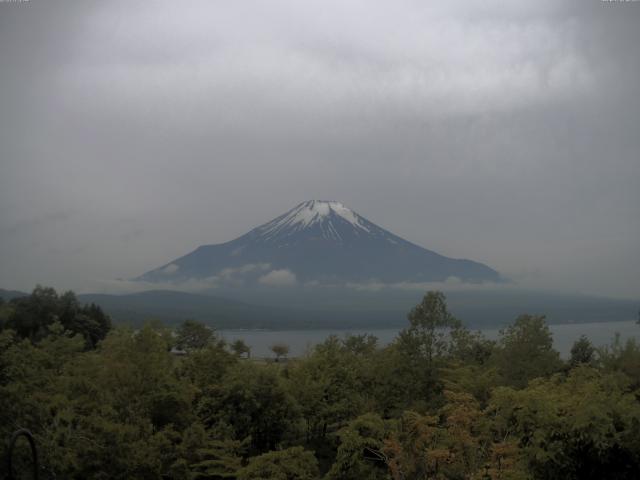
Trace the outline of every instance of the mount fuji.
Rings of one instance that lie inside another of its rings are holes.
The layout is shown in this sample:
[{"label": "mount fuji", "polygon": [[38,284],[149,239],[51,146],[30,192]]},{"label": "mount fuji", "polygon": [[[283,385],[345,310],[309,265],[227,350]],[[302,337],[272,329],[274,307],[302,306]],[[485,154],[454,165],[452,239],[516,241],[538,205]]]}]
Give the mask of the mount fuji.
[{"label": "mount fuji", "polygon": [[200,246],[190,253],[142,275],[135,280],[157,283],[177,283],[197,280],[215,286],[281,285],[319,284],[336,285],[351,283],[400,283],[439,282],[454,277],[466,283],[501,282],[501,274],[484,264],[464,259],[449,258],[407,241],[376,225],[339,202],[311,200],[302,203],[277,218],[254,229],[234,240],[221,244]]}]

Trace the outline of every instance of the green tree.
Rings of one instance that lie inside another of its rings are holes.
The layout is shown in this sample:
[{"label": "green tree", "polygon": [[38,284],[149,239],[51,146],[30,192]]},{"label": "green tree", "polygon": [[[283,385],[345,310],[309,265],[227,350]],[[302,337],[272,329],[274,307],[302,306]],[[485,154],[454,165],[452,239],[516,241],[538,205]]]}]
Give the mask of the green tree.
[{"label": "green tree", "polygon": [[208,431],[199,423],[194,423],[180,435],[180,442],[177,448],[176,459],[171,467],[170,478],[183,478],[191,480],[211,480],[236,479],[236,474],[242,465],[242,456],[247,446],[241,442],[225,438],[216,438],[215,432]]},{"label": "green tree", "polygon": [[474,365],[481,366],[487,363],[495,351],[495,342],[491,340],[487,340],[480,331],[474,332],[470,331],[462,325],[458,325],[451,329],[451,340],[449,349],[452,359],[458,361],[458,364],[465,365]]},{"label": "green tree", "polygon": [[523,458],[534,478],[554,480],[601,479],[607,478],[624,479],[637,478],[637,473],[640,469],[640,405],[619,376],[602,373],[582,365],[571,370],[567,376],[558,374],[549,379],[540,378],[531,382],[527,388],[520,390],[504,387],[496,388],[487,414],[492,420],[492,429],[501,440],[512,439],[519,444]]},{"label": "green tree", "polygon": [[543,316],[520,315],[513,324],[500,331],[500,337],[495,357],[498,370],[505,384],[519,388],[524,388],[530,380],[538,377],[547,376],[559,370],[562,364],[558,352],[553,349],[553,338]]},{"label": "green tree", "polygon": [[60,478],[80,479],[85,478],[123,479],[130,478],[159,478],[168,472],[176,459],[176,444],[181,432],[196,419],[192,411],[193,388],[175,376],[174,359],[168,350],[167,338],[149,325],[136,332],[126,329],[115,329],[96,351],[83,353],[65,363],[46,402],[47,417],[37,429],[46,461]]},{"label": "green tree", "polygon": [[278,362],[281,357],[285,357],[288,355],[289,351],[289,346],[283,343],[276,343],[270,347],[271,351],[276,355],[276,362]]},{"label": "green tree", "polygon": [[13,309],[11,305],[6,302],[0,297],[0,331],[4,330],[7,326],[7,323],[11,317],[13,313]]},{"label": "green tree", "polygon": [[592,365],[595,360],[595,349],[592,344],[586,336],[582,335],[577,341],[575,341],[571,349],[570,354],[569,364],[572,368],[581,365]]},{"label": "green tree", "polygon": [[238,339],[232,342],[230,346],[232,351],[239,357],[242,357],[245,353],[247,356],[249,359],[251,354],[251,349],[242,339]]},{"label": "green tree", "polygon": [[343,423],[359,413],[363,408],[363,384],[361,383],[362,359],[348,350],[337,336],[332,335],[322,343],[317,345],[309,358],[292,366],[289,370],[289,388],[300,405],[302,413],[307,425],[307,437],[324,437],[327,432],[329,425]]},{"label": "green tree", "polygon": [[384,440],[388,433],[388,429],[384,422],[378,415],[370,413],[361,416],[352,421],[337,433],[340,442],[337,451],[335,460],[330,470],[324,478],[330,480],[390,479],[386,458],[382,451],[384,444]]},{"label": "green tree", "polygon": [[599,363],[606,371],[624,373],[631,381],[633,387],[640,388],[640,346],[635,338],[629,338],[626,342],[622,342],[618,333],[616,333],[611,345],[598,349]]},{"label": "green tree", "polygon": [[46,421],[47,407],[55,390],[55,386],[64,371],[65,364],[70,361],[82,351],[84,342],[80,336],[69,336],[58,322],[51,325],[52,333],[42,342],[34,344],[27,339],[22,339],[10,330],[0,331],[0,438],[7,438],[10,433],[22,427],[29,428],[37,432],[39,424]]},{"label": "green tree", "polygon": [[14,307],[13,315],[9,319],[7,323],[7,327],[13,329],[21,338],[28,338],[34,342],[45,337],[48,333],[48,326],[54,323],[59,318],[59,299],[56,292],[53,288],[37,285],[29,296],[17,298],[10,300]]},{"label": "green tree", "polygon": [[184,357],[178,366],[178,372],[181,377],[189,381],[192,386],[196,388],[200,395],[205,392],[212,386],[220,383],[230,367],[238,363],[237,357],[227,351],[222,343],[210,343],[207,347],[190,352],[188,356]]},{"label": "green tree", "polygon": [[227,370],[219,383],[206,389],[198,406],[198,414],[208,428],[224,428],[228,426],[233,434],[233,438],[241,441],[251,436],[251,445],[255,452],[263,452],[276,447],[288,432],[292,431],[299,417],[297,406],[285,387],[277,369],[273,366],[246,362],[241,362]]},{"label": "green tree", "polygon": [[345,349],[352,354],[360,356],[365,356],[373,354],[377,350],[378,339],[374,335],[366,334],[358,335],[348,334],[342,341]]},{"label": "green tree", "polygon": [[279,451],[272,451],[256,457],[251,458],[247,466],[239,471],[237,476],[237,480],[314,480],[319,478],[319,474],[317,461],[312,452],[305,451],[302,447],[298,446]]},{"label": "green tree", "polygon": [[28,338],[35,343],[50,334],[50,328],[55,322],[59,322],[66,330],[84,336],[86,347],[90,349],[95,348],[99,341],[103,340],[111,328],[111,318],[104,313],[100,307],[93,304],[81,305],[73,292],[69,291],[61,295],[57,294],[54,288],[37,286],[29,296],[16,298],[11,300],[12,307],[7,319],[4,323],[6,327],[15,330],[22,338]]},{"label": "green tree", "polygon": [[183,350],[190,351],[204,348],[210,344],[215,338],[214,331],[204,323],[189,319],[182,322],[176,330],[176,347]]},{"label": "green tree", "polygon": [[444,293],[431,291],[425,294],[421,302],[411,310],[408,316],[409,327],[401,331],[396,341],[396,349],[394,353],[398,356],[392,360],[395,367],[393,375],[402,386],[400,392],[404,393],[406,403],[410,404],[432,400],[441,394],[442,388],[438,373],[449,355],[452,343],[451,333],[460,328],[460,322],[448,310]]},{"label": "green tree", "polygon": [[460,322],[450,314],[447,308],[445,295],[441,292],[430,291],[426,293],[421,302],[411,310],[408,316],[410,326],[399,333],[399,343],[407,350],[410,355],[423,360],[428,364],[432,363],[434,358],[443,356],[447,351],[449,344],[447,336],[451,330],[460,326]]}]

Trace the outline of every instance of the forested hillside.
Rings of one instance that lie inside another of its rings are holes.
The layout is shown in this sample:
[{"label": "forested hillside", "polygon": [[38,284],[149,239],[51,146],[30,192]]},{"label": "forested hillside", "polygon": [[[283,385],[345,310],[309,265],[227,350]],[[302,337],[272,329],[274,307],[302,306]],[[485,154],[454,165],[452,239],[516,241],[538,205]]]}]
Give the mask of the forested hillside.
[{"label": "forested hillside", "polygon": [[[138,330],[112,327],[108,316],[97,306],[79,306],[72,292],[61,295],[50,289],[38,288],[31,296],[0,303],[0,438],[7,439],[17,428],[29,428],[36,438],[43,478],[86,479],[321,479],[334,480],[391,479],[636,479],[640,466],[640,346],[633,340],[596,350],[585,338],[577,339],[568,361],[562,361],[552,346],[552,337],[542,316],[521,315],[493,342],[465,328],[448,310],[443,294],[430,291],[408,315],[408,325],[391,345],[381,349],[373,336],[329,337],[305,358],[277,359],[255,359],[241,342],[228,346],[203,324],[189,320],[173,331],[160,324],[148,324]],[[17,471],[28,475],[27,448],[15,452]]]}]

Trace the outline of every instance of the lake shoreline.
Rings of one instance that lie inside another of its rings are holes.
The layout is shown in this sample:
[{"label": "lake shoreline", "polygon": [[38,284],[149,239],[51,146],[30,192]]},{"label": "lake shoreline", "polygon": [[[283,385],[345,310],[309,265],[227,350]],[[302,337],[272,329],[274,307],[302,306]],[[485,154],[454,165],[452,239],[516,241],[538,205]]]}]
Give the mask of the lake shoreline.
[{"label": "lake shoreline", "polygon": [[[273,356],[269,348],[276,343],[286,343],[290,348],[290,358],[302,356],[317,344],[321,343],[332,334],[341,337],[348,335],[358,335],[369,334],[377,337],[379,346],[385,346],[392,342],[398,334],[406,325],[399,327],[375,328],[367,328],[357,327],[353,328],[297,329],[278,330],[256,329],[223,329],[216,331],[222,338],[229,342],[239,339],[244,340],[252,349],[252,356],[268,358]],[[562,324],[548,324],[554,339],[554,347],[563,357],[567,357],[574,342],[584,335],[597,347],[609,346],[618,332],[623,342],[632,337],[640,341],[640,326],[634,321],[593,322]],[[498,327],[469,329],[482,332],[488,339],[495,340],[499,337],[499,333],[506,325]]]}]

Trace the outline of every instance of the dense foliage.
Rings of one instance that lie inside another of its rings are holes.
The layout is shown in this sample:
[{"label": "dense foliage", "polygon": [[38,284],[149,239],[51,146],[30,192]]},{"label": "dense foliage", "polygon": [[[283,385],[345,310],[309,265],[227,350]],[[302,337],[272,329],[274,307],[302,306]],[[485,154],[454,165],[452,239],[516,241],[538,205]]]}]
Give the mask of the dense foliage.
[{"label": "dense foliage", "polygon": [[[42,478],[89,479],[325,479],[329,480],[472,479],[635,479],[640,469],[640,347],[633,339],[623,344],[617,337],[608,348],[595,349],[586,338],[578,339],[566,363],[553,348],[551,334],[542,317],[522,315],[493,342],[469,331],[448,312],[443,294],[431,291],[409,314],[409,324],[393,343],[381,349],[373,336],[329,337],[306,357],[285,360],[286,351],[273,349],[278,360],[251,358],[244,342],[229,346],[203,325],[187,320],[174,332],[152,322],[141,329],[111,328],[108,318],[97,306],[80,306],[71,292],[58,296],[54,290],[38,287],[31,296],[0,305],[0,436],[4,439],[21,426],[34,432],[41,456]],[[16,451],[19,471],[29,470],[19,464],[25,451]]]},{"label": "dense foliage", "polygon": [[49,335],[58,323],[68,332],[81,335],[84,339],[87,348],[94,348],[100,340],[104,339],[111,327],[111,320],[96,304],[80,305],[74,293],[69,291],[60,295],[52,288],[37,286],[29,296],[14,298],[8,304],[0,303],[0,329],[13,329],[18,336],[29,339],[35,342]]}]

